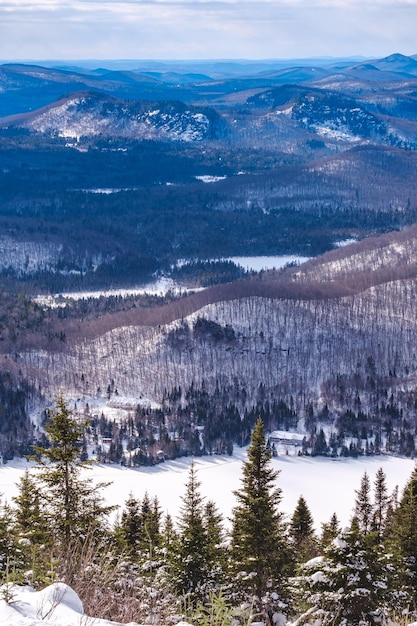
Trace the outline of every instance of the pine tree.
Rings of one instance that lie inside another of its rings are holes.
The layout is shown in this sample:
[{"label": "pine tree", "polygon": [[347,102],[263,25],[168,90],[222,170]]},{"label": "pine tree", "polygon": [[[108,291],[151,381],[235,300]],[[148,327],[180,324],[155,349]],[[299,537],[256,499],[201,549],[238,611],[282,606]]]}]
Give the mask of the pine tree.
[{"label": "pine tree", "polygon": [[145,492],[141,507],[141,514],[143,531],[141,545],[142,549],[151,557],[155,549],[159,546],[160,540],[160,523],[161,513],[158,498],[156,497],[151,501],[147,492]]},{"label": "pine tree", "polygon": [[210,587],[214,589],[220,588],[226,580],[226,572],[227,556],[226,549],[224,544],[225,540],[225,533],[222,516],[217,509],[213,501],[209,500],[204,507],[204,523],[207,534],[207,548],[209,571],[209,575],[211,576]]},{"label": "pine tree", "polygon": [[303,496],[300,496],[289,525],[289,532],[295,551],[297,562],[304,562],[312,558],[317,552],[317,543],[314,534],[314,524],[312,515]]},{"label": "pine tree", "polygon": [[334,512],[331,517],[329,521],[322,524],[322,531],[320,541],[321,548],[323,549],[329,546],[334,539],[340,534],[341,530],[339,521],[335,512]]},{"label": "pine tree", "polygon": [[138,552],[143,530],[142,527],[141,502],[130,493],[128,498],[125,503],[125,507],[122,512],[119,522],[115,529],[115,533],[119,547],[119,548],[125,552],[134,560]]},{"label": "pine tree", "polygon": [[11,508],[6,504],[0,501],[0,585],[5,584],[21,582],[23,579],[23,574],[24,570],[27,565],[24,554],[15,533],[13,514]]},{"label": "pine tree", "polygon": [[396,591],[396,575],[390,555],[377,540],[374,533],[363,534],[357,527],[338,536],[324,551],[324,555],[305,564],[302,575],[293,580],[293,591],[304,613],[297,621],[301,623],[310,623],[317,619],[323,625],[342,626],[379,625],[386,622],[389,614],[401,608],[398,602],[399,595]]},{"label": "pine tree", "polygon": [[35,587],[50,581],[50,562],[52,550],[50,534],[44,512],[42,508],[41,493],[34,477],[26,470],[19,482],[19,494],[13,498],[14,504],[13,514],[14,524],[14,531],[21,547],[27,569],[30,573],[30,582]]},{"label": "pine tree", "polygon": [[281,499],[281,491],[275,484],[278,473],[270,467],[271,453],[265,444],[263,421],[259,419],[255,425],[250,446],[247,451],[248,459],[243,465],[242,488],[234,493],[239,504],[233,509],[231,545],[231,572],[235,577],[244,598],[255,601],[258,610],[269,620],[268,609],[269,598],[271,593],[281,598],[285,596],[285,571],[289,556],[286,532],[282,514],[277,510]]}]

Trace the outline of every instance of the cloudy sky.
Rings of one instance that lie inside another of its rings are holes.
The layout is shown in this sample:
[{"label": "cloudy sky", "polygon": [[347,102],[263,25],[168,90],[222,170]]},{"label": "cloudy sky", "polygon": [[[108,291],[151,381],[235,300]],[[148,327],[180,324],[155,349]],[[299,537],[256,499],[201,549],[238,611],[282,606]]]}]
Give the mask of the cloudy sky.
[{"label": "cloudy sky", "polygon": [[0,60],[81,59],[188,59],[241,58],[251,59],[272,58],[334,57],[360,55],[368,57],[385,56],[395,52],[417,54],[417,38],[415,32],[417,21],[417,0],[0,0]]}]

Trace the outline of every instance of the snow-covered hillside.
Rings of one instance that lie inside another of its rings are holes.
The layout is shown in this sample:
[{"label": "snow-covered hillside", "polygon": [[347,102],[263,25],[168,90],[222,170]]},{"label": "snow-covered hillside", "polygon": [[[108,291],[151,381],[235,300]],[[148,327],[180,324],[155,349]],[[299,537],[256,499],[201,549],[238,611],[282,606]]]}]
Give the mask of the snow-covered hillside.
[{"label": "snow-covered hillside", "polygon": [[[256,297],[217,302],[204,307],[192,314],[170,324],[156,326],[125,326],[100,334],[100,325],[96,324],[96,336],[68,342],[64,351],[27,351],[19,356],[19,364],[29,380],[39,386],[49,398],[54,398],[61,388],[74,397],[87,398],[95,395],[98,387],[105,391],[112,379],[120,395],[140,397],[145,394],[160,402],[164,391],[179,385],[184,388],[204,381],[209,391],[217,384],[232,384],[237,379],[250,398],[255,398],[261,382],[276,397],[288,398],[292,395],[296,404],[304,405],[307,400],[333,402],[325,388],[337,376],[364,376],[368,357],[373,357],[378,373],[386,378],[394,369],[397,376],[386,384],[413,385],[417,370],[415,298],[416,279],[405,280],[396,280],[369,288],[360,294],[338,298],[277,299]],[[198,316],[230,328],[236,333],[234,341],[215,341],[192,332]]]},{"label": "snow-covered hillside", "polygon": [[179,102],[160,102],[156,104],[148,103],[123,101],[91,92],[75,93],[31,114],[18,116],[14,122],[18,125],[39,132],[77,140],[83,137],[92,137],[100,135],[127,137],[144,140],[157,139],[188,142],[199,141],[215,134],[215,125],[220,125],[219,116],[212,111],[200,110],[194,107],[188,107]]}]

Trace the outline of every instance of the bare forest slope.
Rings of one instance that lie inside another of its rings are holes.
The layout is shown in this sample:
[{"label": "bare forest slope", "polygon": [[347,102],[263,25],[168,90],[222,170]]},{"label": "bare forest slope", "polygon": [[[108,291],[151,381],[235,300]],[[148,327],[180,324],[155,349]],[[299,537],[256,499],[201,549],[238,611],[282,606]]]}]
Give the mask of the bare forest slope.
[{"label": "bare forest slope", "polygon": [[176,386],[204,385],[210,390],[219,384],[228,385],[239,384],[250,398],[256,399],[260,386],[268,393],[291,400],[301,407],[307,402],[332,404],[340,394],[340,380],[356,380],[357,389],[366,382],[371,362],[374,376],[384,379],[390,388],[410,390],[415,388],[417,367],[417,227],[412,227],[401,232],[363,241],[329,253],[300,267],[268,274],[261,278],[213,287],[158,308],[134,309],[88,322],[62,323],[61,329],[66,335],[66,341],[53,349],[27,349],[18,356],[18,364],[29,380],[50,397],[60,389],[87,397],[107,388],[111,381],[119,394],[160,400],[164,392]]}]

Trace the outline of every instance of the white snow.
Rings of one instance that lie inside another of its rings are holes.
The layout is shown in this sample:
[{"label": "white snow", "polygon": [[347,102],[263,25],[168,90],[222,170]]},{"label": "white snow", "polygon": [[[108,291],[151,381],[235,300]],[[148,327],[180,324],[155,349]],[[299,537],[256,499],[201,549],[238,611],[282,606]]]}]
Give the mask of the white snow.
[{"label": "white snow", "polygon": [[[356,460],[348,459],[331,459],[286,456],[272,459],[273,468],[280,471],[277,484],[283,491],[282,509],[290,516],[300,495],[304,495],[319,530],[321,522],[329,521],[331,514],[335,511],[343,526],[350,520],[354,503],[355,491],[365,470],[373,483],[377,469],[382,466],[387,476],[387,487],[392,490],[397,484],[401,490],[414,468],[414,460],[381,456]],[[61,583],[56,583],[39,592],[27,587],[0,587],[0,626],[81,626],[92,623],[96,626],[120,626],[120,623],[88,617],[84,614],[81,601],[71,588]],[[164,511],[168,511],[174,516],[178,515],[191,461],[187,458],[164,463],[155,467],[140,469],[129,469],[114,465],[97,465],[92,470],[95,480],[113,481],[104,494],[109,503],[123,505],[130,492],[140,499],[147,490],[150,496],[157,496]],[[202,495],[215,501],[219,509],[225,516],[229,518],[234,502],[233,490],[240,488],[242,461],[246,458],[244,449],[237,449],[233,457],[207,457],[195,459]],[[14,461],[0,467],[0,490],[8,501],[17,493],[16,483],[29,465],[26,461]],[[317,580],[321,579],[322,571],[315,574]],[[183,622],[179,626],[191,626]],[[318,558],[309,563],[318,563]],[[4,601],[7,595],[10,602]],[[137,626],[135,622],[128,626]]]},{"label": "white snow", "polygon": [[[27,586],[11,586],[6,589],[5,585],[0,587],[0,626],[121,626],[120,622],[115,622],[97,618],[92,618],[85,615],[82,604],[77,594],[68,586],[63,583],[55,583],[40,591],[36,591]],[[127,626],[138,626],[136,622],[130,622]],[[4,601],[5,596],[9,596],[9,602]]]},{"label": "white snow", "polygon": [[[272,467],[279,472],[277,486],[282,489],[281,511],[291,516],[301,495],[303,495],[313,516],[317,530],[321,531],[321,523],[328,522],[334,512],[343,526],[349,525],[354,505],[355,492],[359,487],[363,473],[367,471],[372,484],[378,469],[382,466],[387,478],[387,485],[390,492],[398,485],[400,492],[411,475],[415,462],[410,459],[382,456],[366,457],[358,459],[286,456],[272,458]],[[192,458],[180,458],[154,466],[133,469],[115,465],[95,465],[92,470],[85,470],[98,481],[112,482],[102,493],[109,504],[123,506],[131,491],[137,498],[142,498],[146,491],[151,497],[158,496],[163,512],[169,512],[175,519],[179,512]],[[233,456],[207,456],[194,458],[203,497],[214,501],[227,522],[235,502],[233,491],[241,487],[242,463],[246,456],[245,449],[235,448]],[[16,460],[0,466],[0,492],[8,502],[17,493],[17,484],[25,469],[30,466],[26,460]]]},{"label": "white snow", "polygon": [[225,259],[226,261],[230,260],[236,264],[241,266],[248,271],[259,271],[271,269],[278,269],[282,268],[286,265],[291,263],[301,264],[309,260],[309,257],[306,257],[294,255],[280,255],[276,256],[251,256],[245,257],[243,256],[229,257]]},{"label": "white snow", "polygon": [[224,180],[228,177],[224,176],[220,176],[202,175],[198,175],[200,176],[195,176],[196,179],[204,183],[212,183]]},{"label": "white snow", "polygon": [[47,307],[61,307],[65,306],[67,300],[79,300],[84,299],[117,296],[125,297],[130,296],[148,294],[159,295],[163,296],[170,291],[174,293],[184,293],[190,291],[197,291],[197,289],[189,289],[180,285],[171,279],[166,277],[162,277],[157,280],[140,287],[100,290],[69,292],[51,295],[40,295],[33,298],[39,305]]}]

